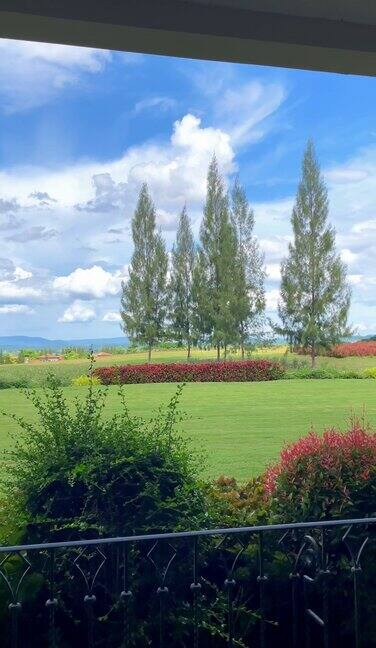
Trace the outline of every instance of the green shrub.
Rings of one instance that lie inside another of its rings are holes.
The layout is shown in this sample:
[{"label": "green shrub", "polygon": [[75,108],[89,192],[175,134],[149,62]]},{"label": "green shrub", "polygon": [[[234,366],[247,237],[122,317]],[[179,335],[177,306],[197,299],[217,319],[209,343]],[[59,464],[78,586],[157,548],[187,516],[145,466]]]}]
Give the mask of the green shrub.
[{"label": "green shrub", "polygon": [[[150,420],[130,416],[124,393],[120,390],[121,411],[109,418],[106,414],[106,390],[89,385],[83,398],[77,398],[73,408],[69,407],[54,377],[50,375],[48,388],[42,392],[32,391],[26,394],[38,413],[38,422],[34,424],[14,415],[13,419],[20,427],[12,450],[5,453],[5,460],[12,463],[12,470],[5,473],[1,482],[2,491],[7,494],[3,522],[8,532],[7,543],[18,535],[18,541],[28,543],[98,537],[110,537],[200,528],[211,525],[205,491],[200,485],[197,475],[201,460],[176,430],[181,416],[177,410],[182,386],[165,408],[160,408]],[[148,561],[136,556],[143,548],[133,547],[131,556],[139,567],[134,604],[137,632],[136,645],[143,646],[142,639],[146,635],[157,641],[158,619],[148,613],[155,599],[155,576]],[[61,623],[64,645],[85,645],[86,626],[83,620],[79,581],[65,577],[63,573],[59,582],[59,599],[61,603]],[[187,565],[191,559],[189,545],[182,547],[178,564],[171,575],[171,584],[178,599],[189,589]],[[120,645],[119,633],[122,625],[104,621],[98,630],[98,645]],[[31,646],[47,645],[47,638],[37,633],[37,614],[33,613],[33,600],[27,599],[33,631],[38,641]],[[106,571],[109,582],[117,583],[119,564],[109,556]],[[176,616],[183,613],[178,607],[170,619],[177,631],[188,634],[186,617],[177,623]],[[35,593],[35,610],[46,599],[42,581],[39,594]],[[73,554],[61,551],[59,559],[69,565]],[[181,639],[177,645],[189,645]]]},{"label": "green shrub", "polygon": [[80,376],[73,378],[71,382],[73,386],[87,386],[92,385],[96,386],[101,385],[101,381],[100,380],[97,376],[85,375],[80,375]]},{"label": "green shrub", "polygon": [[212,506],[215,512],[215,516],[221,527],[226,526],[230,527],[239,526],[250,526],[260,524],[266,524],[269,517],[269,504],[265,495],[265,490],[263,478],[259,477],[253,479],[243,484],[239,484],[233,477],[220,476],[210,487],[209,492]]},{"label": "green shrub", "polygon": [[3,375],[0,379],[0,389],[19,388],[25,388],[29,387],[29,380],[25,377],[19,377],[5,376]]},{"label": "green shrub", "polygon": [[291,369],[289,369],[284,376],[285,379],[361,379],[365,377],[363,373],[352,370],[344,371],[338,370],[333,367],[321,367],[313,369],[308,366]]},{"label": "green shrub", "polygon": [[85,396],[77,400],[71,411],[55,376],[50,374],[48,387],[41,393],[30,391],[25,394],[38,412],[38,423],[33,424],[15,415],[11,416],[21,429],[14,437],[14,448],[6,453],[4,458],[14,466],[2,479],[2,487],[9,495],[9,500],[18,510],[17,518],[26,522],[28,540],[39,537],[45,540],[53,534],[77,537],[88,532],[97,535],[143,533],[196,525],[195,516],[199,518],[204,508],[201,493],[197,488],[197,459],[175,428],[180,416],[177,411],[181,387],[165,409],[161,408],[151,420],[133,417],[129,413],[123,391],[118,391],[122,406],[121,412],[108,419],[105,415],[106,390],[95,388],[90,380]]},{"label": "green shrub", "polygon": [[365,377],[368,378],[376,379],[376,367],[372,367],[365,370],[364,373]]}]

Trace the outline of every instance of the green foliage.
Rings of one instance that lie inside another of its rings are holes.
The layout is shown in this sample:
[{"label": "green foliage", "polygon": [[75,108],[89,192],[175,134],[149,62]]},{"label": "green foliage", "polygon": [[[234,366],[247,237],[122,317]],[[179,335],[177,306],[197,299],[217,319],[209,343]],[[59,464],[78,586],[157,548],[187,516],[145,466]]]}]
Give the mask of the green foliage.
[{"label": "green foliage", "polygon": [[254,227],[254,213],[249,205],[244,188],[239,183],[238,179],[236,179],[231,196],[231,220],[236,238],[236,257],[234,263],[234,274],[235,284],[233,285],[234,297],[233,305],[238,339],[242,353],[243,358],[245,354],[245,346],[253,339],[253,345],[257,343],[262,328],[262,318],[265,308],[265,279],[264,256],[261,252],[256,238],[253,233]]},{"label": "green foliage", "polygon": [[132,222],[132,232],[134,248],[129,271],[129,280],[122,285],[121,314],[124,332],[128,335],[133,342],[144,344],[148,346],[150,360],[152,347],[165,337],[165,321],[167,310],[167,274],[168,260],[163,239],[160,233],[156,231],[156,221],[155,209],[146,184],[142,185],[135,213]]},{"label": "green foliage", "polygon": [[289,369],[284,375],[284,379],[361,379],[365,377],[365,374],[359,371],[352,370],[342,371],[332,367],[325,367],[313,368],[304,366],[302,367]]},{"label": "green foliage", "polygon": [[172,250],[172,256],[171,279],[169,288],[170,292],[171,328],[172,336],[177,342],[179,346],[187,345],[187,356],[189,359],[191,350],[193,326],[192,321],[193,317],[192,306],[192,290],[193,272],[195,257],[194,241],[186,208],[184,207],[180,216],[175,245]]},{"label": "green foliage", "polygon": [[93,375],[81,375],[72,379],[72,385],[77,386],[84,386],[95,385],[97,386],[101,384],[100,380],[97,376]]},{"label": "green foliage", "polygon": [[88,349],[83,347],[67,347],[63,349],[63,355],[64,359],[80,359],[87,358],[89,353]]},{"label": "green foliage", "polygon": [[194,282],[193,291],[195,302],[195,327],[197,340],[204,343],[209,341],[213,346],[217,347],[217,355],[219,359],[221,345],[225,348],[237,338],[235,311],[235,295],[234,286],[236,282],[234,261],[237,251],[237,245],[235,232],[230,220],[229,202],[215,156],[214,155],[208,170],[207,183],[207,193],[200,233],[200,243],[194,275]]},{"label": "green foliage", "polygon": [[212,506],[221,527],[248,526],[267,523],[269,515],[269,505],[265,495],[264,483],[262,478],[258,477],[246,482],[240,484],[232,477],[220,476],[210,487],[209,492]]},{"label": "green foliage", "polygon": [[19,376],[20,377],[6,376],[2,376],[0,379],[0,389],[19,388],[25,388],[29,386],[27,378]]},{"label": "green foliage", "polygon": [[350,290],[346,281],[346,270],[335,248],[335,231],[328,223],[329,206],[326,186],[320,172],[312,142],[308,142],[302,165],[302,175],[291,220],[293,229],[294,241],[290,243],[288,257],[283,262],[281,268],[281,301],[279,305],[279,315],[283,325],[275,329],[282,334],[292,343],[310,350],[313,367],[320,348],[328,348],[336,344],[350,333],[347,323],[350,300]]},{"label": "green foliage", "polygon": [[376,379],[376,367],[372,367],[374,368],[369,368],[364,371],[364,376],[368,378]]},{"label": "green foliage", "polygon": [[105,416],[106,391],[93,386],[91,381],[83,398],[76,398],[73,408],[69,407],[62,391],[51,374],[48,387],[41,394],[33,390],[25,393],[38,413],[37,423],[32,423],[15,415],[10,415],[20,429],[14,440],[13,448],[5,454],[4,460],[12,463],[12,470],[3,475],[2,486],[8,497],[9,518],[26,524],[26,539],[79,536],[84,535],[126,535],[139,532],[160,531],[195,526],[202,521],[205,509],[196,479],[197,458],[175,430],[179,420],[178,405],[182,387],[178,388],[177,392],[165,409],[161,408],[149,421],[129,414],[124,392],[119,390],[120,412],[109,418]]}]

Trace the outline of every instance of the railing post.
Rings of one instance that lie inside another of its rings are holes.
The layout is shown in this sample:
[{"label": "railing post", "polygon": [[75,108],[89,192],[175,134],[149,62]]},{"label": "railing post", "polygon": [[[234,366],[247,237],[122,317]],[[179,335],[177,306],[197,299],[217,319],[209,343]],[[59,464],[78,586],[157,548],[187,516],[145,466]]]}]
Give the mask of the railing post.
[{"label": "railing post", "polygon": [[265,611],[265,585],[268,579],[267,575],[264,572],[264,543],[263,532],[258,533],[258,545],[259,567],[259,573],[258,577],[259,589],[260,613],[261,618],[260,621],[260,647],[265,648],[267,644],[266,643],[266,634]]},{"label": "railing post", "polygon": [[201,585],[198,581],[197,567],[198,549],[198,538],[196,535],[193,540],[193,581],[190,586],[191,591],[193,596],[193,648],[199,648],[199,630],[198,607],[198,598],[200,594],[201,590]]},{"label": "railing post", "polygon": [[130,644],[130,607],[133,594],[129,586],[129,552],[128,543],[124,543],[122,549],[123,556],[122,557],[122,590],[120,594],[120,598],[123,608],[123,640],[124,648],[128,648]]},{"label": "railing post", "polygon": [[300,638],[299,635],[299,611],[300,607],[299,602],[299,591],[301,584],[300,573],[292,572],[289,577],[291,582],[292,617],[292,648],[299,648],[300,644],[299,643]]},{"label": "railing post", "polygon": [[11,617],[11,648],[18,648],[18,635],[19,615],[21,611],[21,602],[13,602],[9,604],[9,609]]},{"label": "railing post", "polygon": [[48,630],[50,648],[56,648],[56,638],[55,615],[55,610],[58,604],[58,602],[55,596],[55,550],[51,548],[50,553],[50,570],[49,579],[50,583],[49,587],[50,591],[50,596],[47,600],[45,604],[49,614],[49,632]]}]

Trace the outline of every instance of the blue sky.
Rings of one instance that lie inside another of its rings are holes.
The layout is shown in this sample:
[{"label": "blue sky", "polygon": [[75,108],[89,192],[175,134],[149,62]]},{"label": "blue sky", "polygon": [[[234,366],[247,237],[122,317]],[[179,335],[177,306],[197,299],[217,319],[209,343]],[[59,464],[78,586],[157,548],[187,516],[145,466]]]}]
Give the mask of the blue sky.
[{"label": "blue sky", "polygon": [[214,150],[228,185],[238,173],[255,211],[257,236],[264,251],[268,274],[267,287],[268,314],[275,319],[279,284],[279,266],[291,237],[290,216],[300,170],[301,157],[308,136],[313,138],[329,190],[332,222],[336,228],[338,247],[347,266],[353,293],[351,323],[362,333],[376,332],[376,151],[376,79],[251,66],[196,61],[0,40],[0,230],[2,242],[0,257],[0,335],[24,334],[68,338],[113,336],[119,334],[118,310],[121,279],[125,279],[132,251],[130,221],[141,182],[147,180],[156,204],[158,221],[169,249],[174,239],[179,211],[186,201],[197,237],[201,218],[207,166]]}]

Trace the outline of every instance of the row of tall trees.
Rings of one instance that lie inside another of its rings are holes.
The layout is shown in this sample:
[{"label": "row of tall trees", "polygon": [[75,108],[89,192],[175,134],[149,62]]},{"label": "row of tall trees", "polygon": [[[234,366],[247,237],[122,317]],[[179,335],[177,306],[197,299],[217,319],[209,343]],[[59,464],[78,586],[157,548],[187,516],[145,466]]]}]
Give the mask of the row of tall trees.
[{"label": "row of tall trees", "polygon": [[[131,339],[148,346],[150,359],[152,347],[165,338],[172,339],[187,347],[189,358],[192,345],[202,342],[216,347],[218,359],[223,348],[225,357],[229,343],[241,347],[243,358],[245,347],[251,337],[257,335],[265,322],[265,274],[264,259],[254,235],[254,215],[243,188],[237,179],[230,194],[226,190],[214,155],[207,174],[207,191],[198,245],[195,244],[186,207],[181,212],[176,239],[169,264],[164,242],[156,226],[155,210],[146,185],[142,187],[132,224],[134,247],[128,282],[124,284],[121,305],[123,328]],[[280,323],[270,323],[274,331],[285,337],[293,348],[309,350],[313,367],[320,350],[330,347],[349,335],[348,318],[351,294],[346,277],[346,269],[336,249],[335,231],[329,222],[328,192],[317,161],[313,142],[308,142],[303,159],[301,177],[291,219],[293,238],[281,267],[281,283],[278,310]]]},{"label": "row of tall trees", "polygon": [[214,155],[209,167],[207,179],[207,193],[201,227],[199,245],[195,244],[186,207],[181,211],[176,240],[172,250],[169,276],[168,257],[163,240],[156,227],[155,209],[146,184],[142,186],[132,223],[134,250],[130,266],[129,279],[123,286],[121,309],[123,329],[132,340],[148,346],[150,359],[153,346],[165,338],[174,339],[180,344],[187,346],[189,358],[192,344],[205,343],[216,347],[218,359],[222,348],[226,357],[228,344],[239,344],[243,356],[247,341],[260,327],[265,307],[265,279],[264,260],[253,232],[254,226],[254,215],[242,186],[236,181],[230,196],[226,190]]}]

